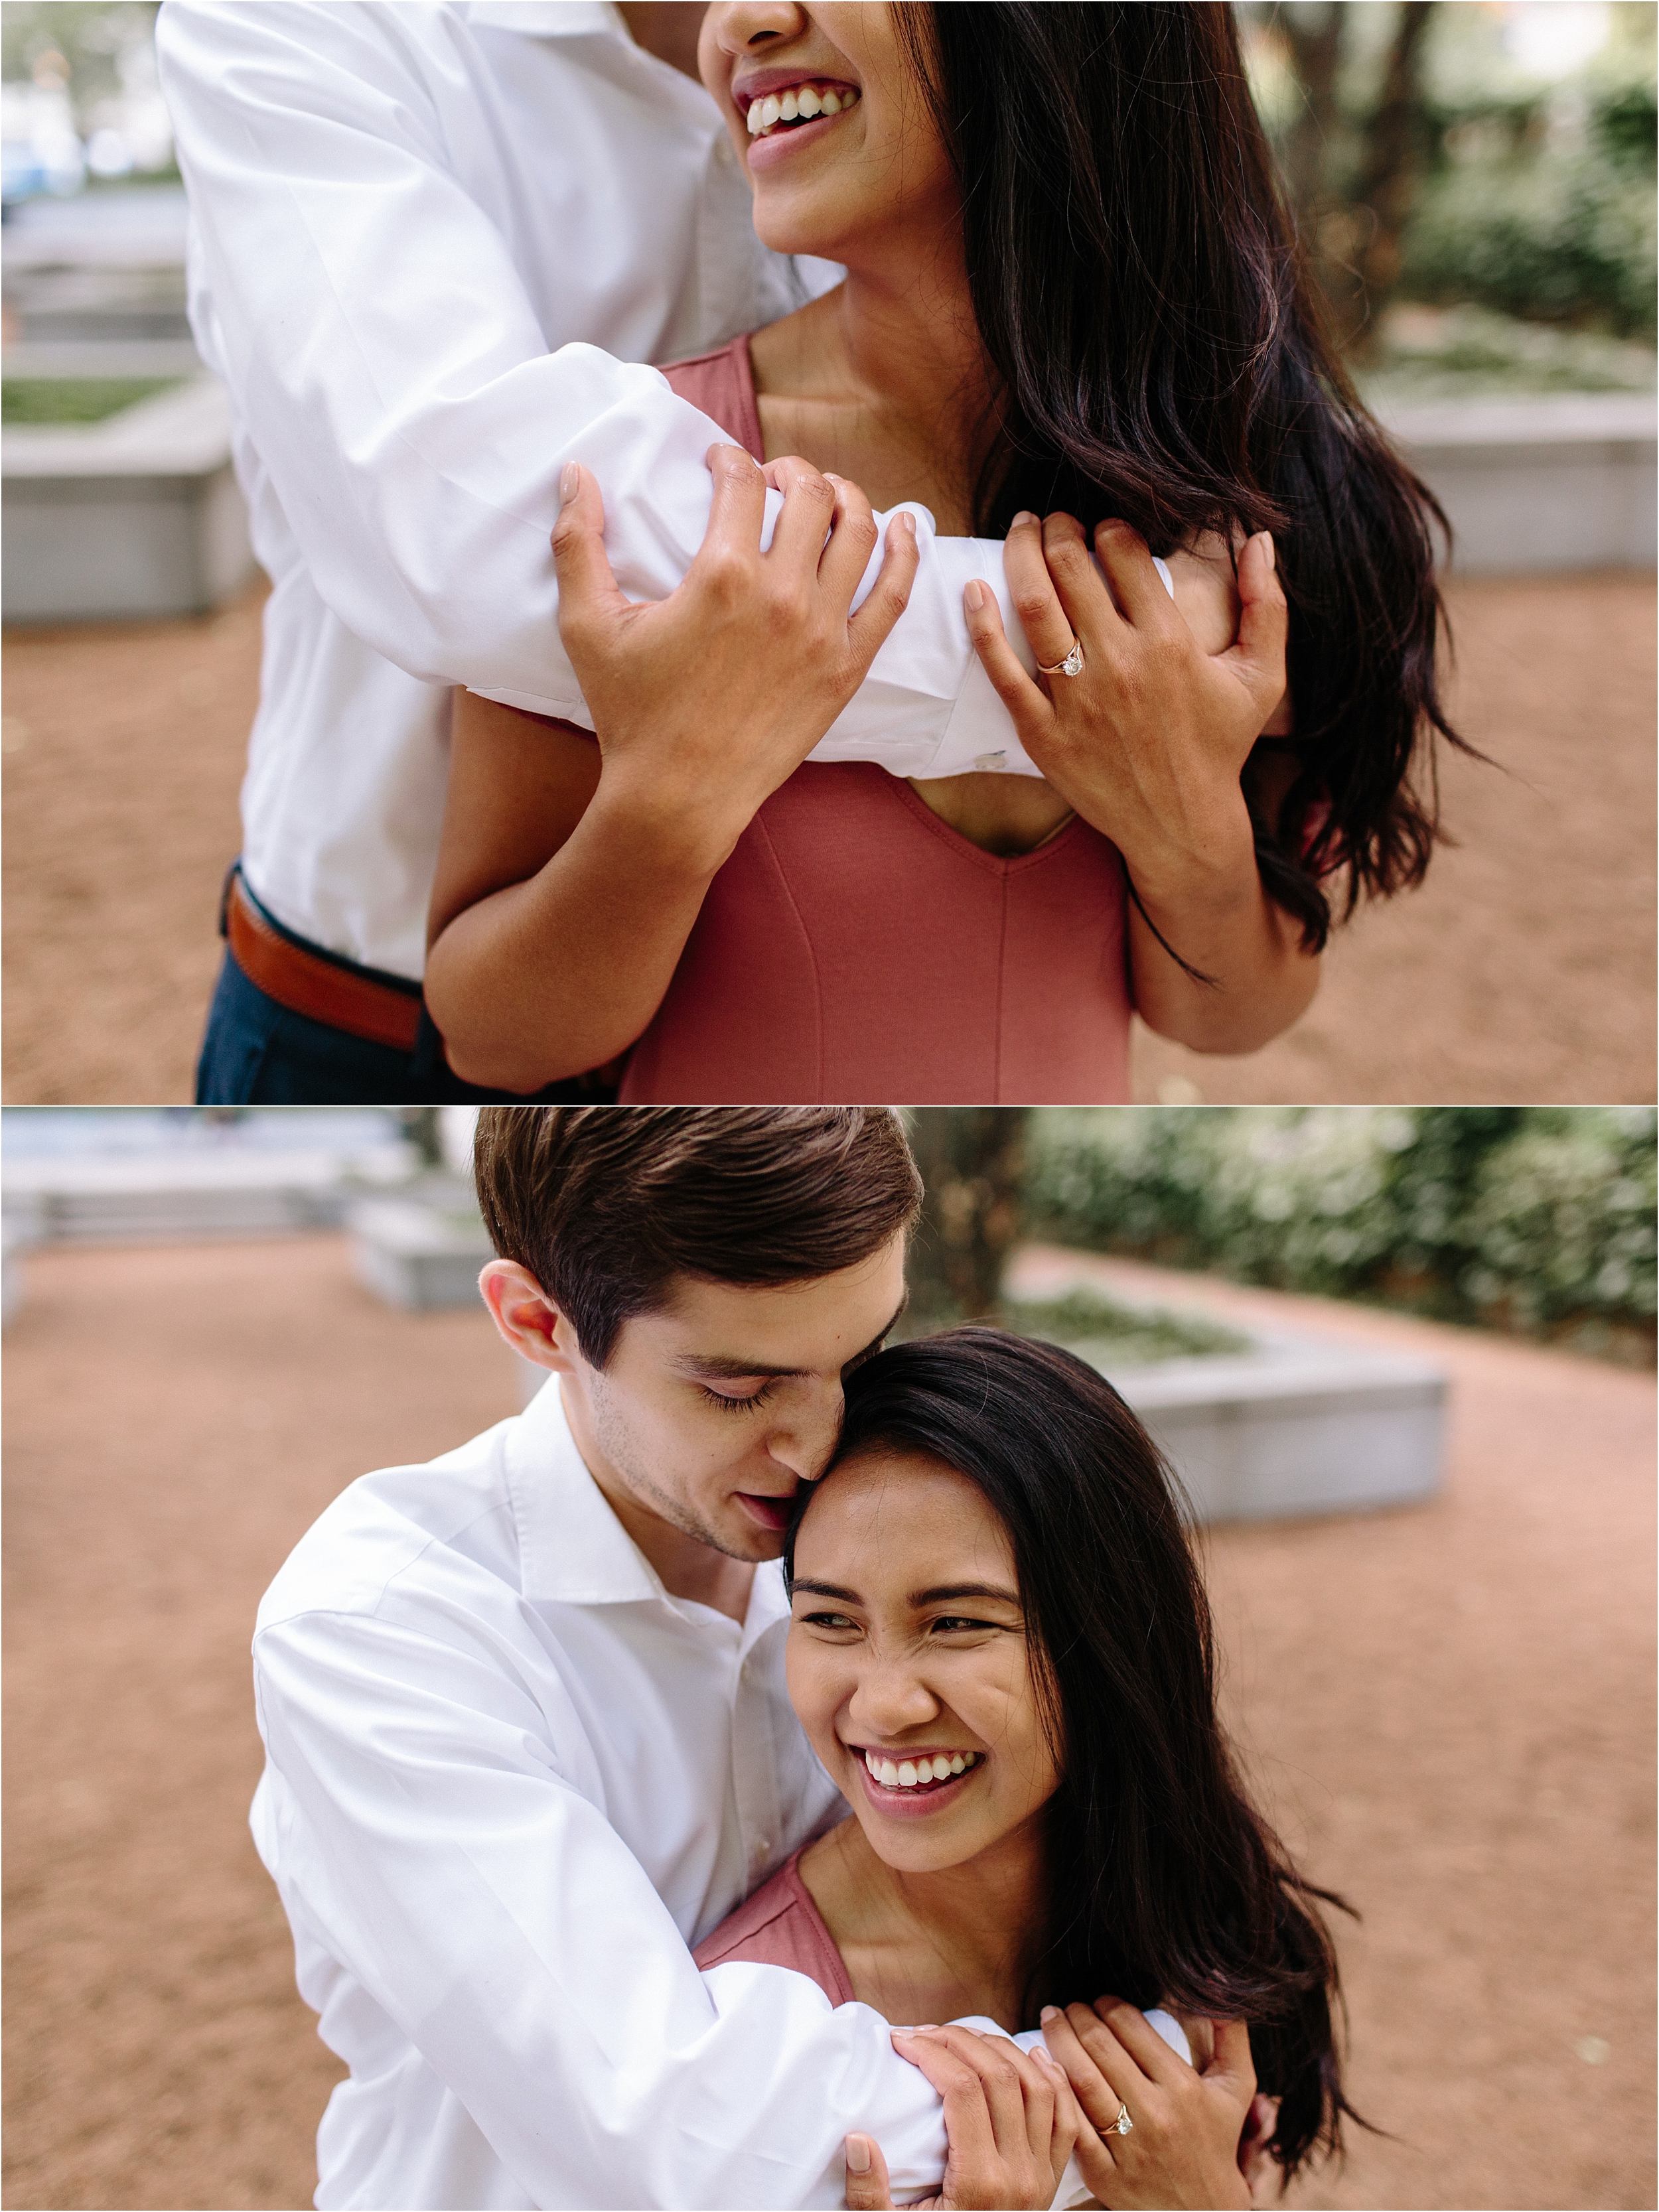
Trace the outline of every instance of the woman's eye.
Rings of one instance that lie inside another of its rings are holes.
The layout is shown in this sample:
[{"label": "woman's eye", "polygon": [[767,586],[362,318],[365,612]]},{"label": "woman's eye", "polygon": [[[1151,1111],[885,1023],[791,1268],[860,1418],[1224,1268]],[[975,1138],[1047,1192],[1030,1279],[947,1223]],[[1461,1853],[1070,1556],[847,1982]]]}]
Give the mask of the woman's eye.
[{"label": "woman's eye", "polygon": [[753,1394],[744,1396],[734,1396],[717,1392],[705,1386],[699,1386],[702,1395],[708,1403],[725,1411],[738,1413],[757,1407],[766,1400],[769,1393],[771,1384],[766,1383]]},{"label": "woman's eye", "polygon": [[985,1620],[957,1616],[941,1616],[934,1620],[933,1628],[936,1632],[949,1633],[989,1631],[997,1627],[999,1624]]},{"label": "woman's eye", "polygon": [[849,1617],[836,1613],[817,1613],[801,1617],[804,1624],[834,1631],[842,1632],[854,1630],[855,1625]]}]

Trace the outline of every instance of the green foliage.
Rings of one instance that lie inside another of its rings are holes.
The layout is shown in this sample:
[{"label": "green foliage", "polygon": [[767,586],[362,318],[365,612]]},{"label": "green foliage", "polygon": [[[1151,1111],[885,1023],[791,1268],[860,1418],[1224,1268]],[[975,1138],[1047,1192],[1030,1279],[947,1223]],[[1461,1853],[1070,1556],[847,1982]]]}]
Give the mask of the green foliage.
[{"label": "green foliage", "polygon": [[6,425],[84,425],[101,422],[134,404],[181,381],[178,379],[30,378],[9,377],[0,386],[0,421]]},{"label": "green foliage", "polygon": [[1075,1288],[1056,1300],[1012,1300],[1008,1310],[1009,1326],[1021,1334],[1058,1343],[1109,1370],[1155,1364],[1174,1358],[1238,1354],[1249,1351],[1251,1340],[1203,1316],[1127,1305],[1092,1289]]},{"label": "green foliage", "polygon": [[1036,1117],[1031,1131],[1026,1200],[1031,1228],[1066,1243],[1124,1252],[1292,1290],[1381,1299],[1446,1317],[1574,1337],[1593,1349],[1650,1340],[1655,1318],[1656,1115],[1649,1109],[1083,1109]]},{"label": "green foliage", "polygon": [[1474,301],[1507,313],[1565,322],[1593,319],[1617,333],[1653,340],[1656,326],[1656,223],[1653,174],[1586,147],[1570,154],[1528,161],[1463,162],[1445,167],[1425,182],[1404,238],[1401,288],[1413,296],[1430,301]]}]

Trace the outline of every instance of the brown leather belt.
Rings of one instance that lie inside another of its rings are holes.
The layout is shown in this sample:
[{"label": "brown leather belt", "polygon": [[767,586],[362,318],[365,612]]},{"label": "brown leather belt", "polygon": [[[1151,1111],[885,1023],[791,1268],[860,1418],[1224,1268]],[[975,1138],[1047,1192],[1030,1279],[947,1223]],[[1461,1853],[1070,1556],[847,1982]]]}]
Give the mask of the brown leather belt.
[{"label": "brown leather belt", "polygon": [[231,877],[225,896],[224,931],[232,956],[250,981],[287,1010],[378,1044],[410,1054],[415,1049],[423,1006],[417,986],[402,989],[337,963],[291,941],[271,925],[252,903],[238,872]]}]

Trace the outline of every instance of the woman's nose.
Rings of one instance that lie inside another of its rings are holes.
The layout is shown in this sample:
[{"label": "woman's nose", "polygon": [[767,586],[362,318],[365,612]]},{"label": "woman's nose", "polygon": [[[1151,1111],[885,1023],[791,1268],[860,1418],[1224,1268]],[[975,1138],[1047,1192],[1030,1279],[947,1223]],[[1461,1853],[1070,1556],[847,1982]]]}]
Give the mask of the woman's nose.
[{"label": "woman's nose", "polygon": [[734,56],[762,52],[769,45],[781,44],[801,34],[809,21],[805,8],[780,0],[774,5],[768,0],[731,0],[731,4],[714,6],[718,39],[722,50]]},{"label": "woman's nose", "polygon": [[921,1727],[935,1719],[942,1707],[913,1667],[905,1662],[872,1661],[864,1670],[849,1704],[849,1717],[858,1730],[890,1743],[908,1730]]}]

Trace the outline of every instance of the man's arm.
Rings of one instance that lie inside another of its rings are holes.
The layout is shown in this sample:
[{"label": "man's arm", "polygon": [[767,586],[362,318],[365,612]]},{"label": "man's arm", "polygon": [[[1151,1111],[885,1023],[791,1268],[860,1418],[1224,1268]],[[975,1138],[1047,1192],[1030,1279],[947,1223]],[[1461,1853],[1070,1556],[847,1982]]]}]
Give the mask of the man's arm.
[{"label": "man's arm", "polygon": [[[678,583],[703,537],[711,490],[703,457],[719,433],[651,371],[577,343],[553,351],[503,235],[456,174],[455,135],[469,124],[484,161],[494,118],[469,88],[464,28],[452,10],[264,0],[257,7],[167,0],[158,25],[158,53],[214,318],[203,343],[228,383],[319,593],[341,621],[376,651],[422,680],[463,684],[528,710],[589,722],[559,638],[550,538],[565,463],[584,461],[602,481],[615,567],[630,597],[660,599]],[[928,532],[911,611],[816,757],[880,757],[902,773],[948,772],[936,757],[949,726],[955,768],[1000,750],[1024,763],[1006,711],[978,676],[961,610],[962,585],[974,574],[1001,591],[1000,547],[952,539],[936,556]]]},{"label": "man's arm", "polygon": [[945,2157],[940,2106],[921,2075],[892,2052],[885,2022],[862,2005],[834,2008],[809,1979],[771,1966],[732,1963],[702,1977],[645,1874],[587,1794],[581,1722],[532,1698],[501,1638],[457,1607],[418,1627],[388,1617],[386,1603],[373,1615],[311,1613],[270,1623],[255,1639],[255,1674],[261,1733],[299,1811],[283,1876],[302,1892],[308,1920],[453,2092],[533,2202],[541,2206],[830,2206],[842,2203],[842,2138],[859,2128],[878,2135],[901,2190],[936,2182]]}]

